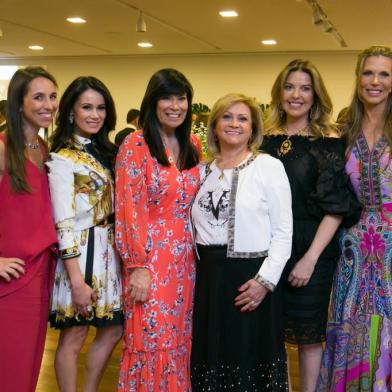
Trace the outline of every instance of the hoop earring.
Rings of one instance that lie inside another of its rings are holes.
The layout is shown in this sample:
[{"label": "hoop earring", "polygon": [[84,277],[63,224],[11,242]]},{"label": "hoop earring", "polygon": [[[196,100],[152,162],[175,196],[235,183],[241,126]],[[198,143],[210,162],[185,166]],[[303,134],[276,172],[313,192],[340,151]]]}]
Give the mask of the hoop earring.
[{"label": "hoop earring", "polygon": [[72,125],[74,121],[74,116],[71,112],[69,115],[69,123]]}]

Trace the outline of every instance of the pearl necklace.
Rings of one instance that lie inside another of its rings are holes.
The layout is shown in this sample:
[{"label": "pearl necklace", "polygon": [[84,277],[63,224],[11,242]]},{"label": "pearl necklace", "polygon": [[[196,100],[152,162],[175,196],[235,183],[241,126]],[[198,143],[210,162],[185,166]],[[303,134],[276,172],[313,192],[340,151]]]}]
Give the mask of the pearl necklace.
[{"label": "pearl necklace", "polygon": [[277,152],[278,156],[282,157],[289,153],[293,148],[292,141],[289,139],[293,136],[309,136],[309,132],[308,125],[307,125],[303,128],[302,128],[293,134],[289,135],[288,132],[287,127],[286,127],[282,129],[285,135],[286,135],[286,139],[283,140]]}]

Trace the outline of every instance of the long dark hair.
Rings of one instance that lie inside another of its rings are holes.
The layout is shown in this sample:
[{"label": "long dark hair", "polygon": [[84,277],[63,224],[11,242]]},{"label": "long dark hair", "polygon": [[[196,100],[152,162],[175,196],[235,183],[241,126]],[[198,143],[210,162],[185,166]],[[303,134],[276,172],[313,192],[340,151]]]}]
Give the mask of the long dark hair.
[{"label": "long dark hair", "polygon": [[28,88],[32,80],[36,78],[41,77],[48,79],[57,87],[57,82],[53,76],[41,67],[28,67],[26,68],[17,70],[11,79],[8,89],[7,98],[7,107],[6,111],[7,125],[5,133],[7,146],[6,162],[6,166],[10,179],[12,189],[17,193],[30,192],[30,188],[26,180],[25,165],[26,158],[24,153],[25,145],[25,138],[22,123],[22,114],[21,109],[25,95],[27,94]]},{"label": "long dark hair", "polygon": [[174,69],[166,68],[158,71],[152,76],[148,84],[141,106],[139,121],[139,125],[143,130],[144,137],[149,149],[151,155],[156,158],[161,165],[168,166],[170,165],[159,130],[160,126],[156,112],[158,100],[167,95],[173,95],[186,94],[188,103],[188,111],[184,121],[175,131],[175,135],[179,143],[180,149],[178,164],[180,170],[188,169],[194,167],[199,161],[199,157],[196,148],[191,141],[191,131],[192,115],[191,110],[193,94],[192,86],[182,73]]},{"label": "long dark hair", "polygon": [[83,76],[76,79],[68,86],[61,98],[59,105],[59,111],[56,120],[56,129],[51,138],[51,151],[56,152],[67,146],[74,136],[74,125],[70,120],[70,115],[74,108],[76,102],[82,93],[89,89],[94,90],[101,94],[105,101],[106,115],[102,128],[95,134],[90,137],[97,151],[113,168],[117,151],[117,147],[110,141],[108,136],[110,131],[114,130],[116,123],[116,112],[113,99],[107,87],[98,79],[92,76]]}]

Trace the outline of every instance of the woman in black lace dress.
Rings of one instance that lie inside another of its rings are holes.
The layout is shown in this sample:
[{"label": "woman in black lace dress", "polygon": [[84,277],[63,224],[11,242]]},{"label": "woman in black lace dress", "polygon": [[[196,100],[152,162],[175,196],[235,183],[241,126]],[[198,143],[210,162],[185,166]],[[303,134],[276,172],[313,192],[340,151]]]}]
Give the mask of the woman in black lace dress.
[{"label": "woman in black lace dress", "polygon": [[266,136],[262,145],[262,150],[281,160],[284,165],[291,185],[294,223],[292,255],[286,266],[282,281],[286,307],[285,312],[285,338],[286,342],[298,345],[300,370],[301,391],[314,392],[319,371],[322,352],[322,343],[325,339],[328,305],[334,269],[339,255],[339,247],[336,232],[344,217],[345,223],[350,224],[356,212],[356,201],[349,189],[344,170],[344,145],[331,121],[332,104],[318,70],[308,61],[294,60],[282,70],[272,88],[271,112],[266,125]]}]

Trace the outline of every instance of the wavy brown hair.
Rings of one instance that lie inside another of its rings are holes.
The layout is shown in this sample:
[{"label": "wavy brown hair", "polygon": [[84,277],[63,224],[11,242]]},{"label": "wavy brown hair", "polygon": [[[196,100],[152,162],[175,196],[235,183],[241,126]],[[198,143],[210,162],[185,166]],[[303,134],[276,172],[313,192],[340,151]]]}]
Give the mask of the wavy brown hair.
[{"label": "wavy brown hair", "polygon": [[338,131],[333,122],[332,117],[333,105],[321,76],[317,68],[308,60],[297,59],[290,62],[279,74],[273,85],[271,93],[271,103],[265,125],[265,134],[272,134],[285,126],[286,120],[286,113],[283,111],[281,103],[283,90],[288,77],[293,72],[300,71],[309,75],[312,81],[312,86],[314,94],[313,100],[313,104],[309,113],[309,126],[310,132],[315,138],[327,136],[333,131]]},{"label": "wavy brown hair", "polygon": [[[345,124],[343,127],[343,132],[347,139],[348,151],[350,151],[353,147],[356,139],[362,127],[362,123],[365,112],[365,108],[359,92],[360,78],[367,58],[373,56],[382,56],[391,59],[391,75],[392,73],[392,52],[391,48],[384,46],[372,46],[359,53],[355,72],[356,76],[356,85],[353,96],[345,117]],[[390,148],[390,153],[392,158],[392,95],[390,92],[389,94],[384,115],[384,133],[388,141]]]},{"label": "wavy brown hair", "polygon": [[53,76],[41,67],[29,67],[17,70],[11,79],[8,89],[6,114],[7,122],[7,127],[5,132],[6,136],[7,151],[6,158],[6,167],[9,176],[12,189],[17,193],[30,192],[30,188],[26,180],[25,165],[26,160],[25,153],[25,138],[22,123],[22,114],[21,109],[25,95],[32,80],[36,78],[41,77],[48,79],[57,87],[57,82]]}]

